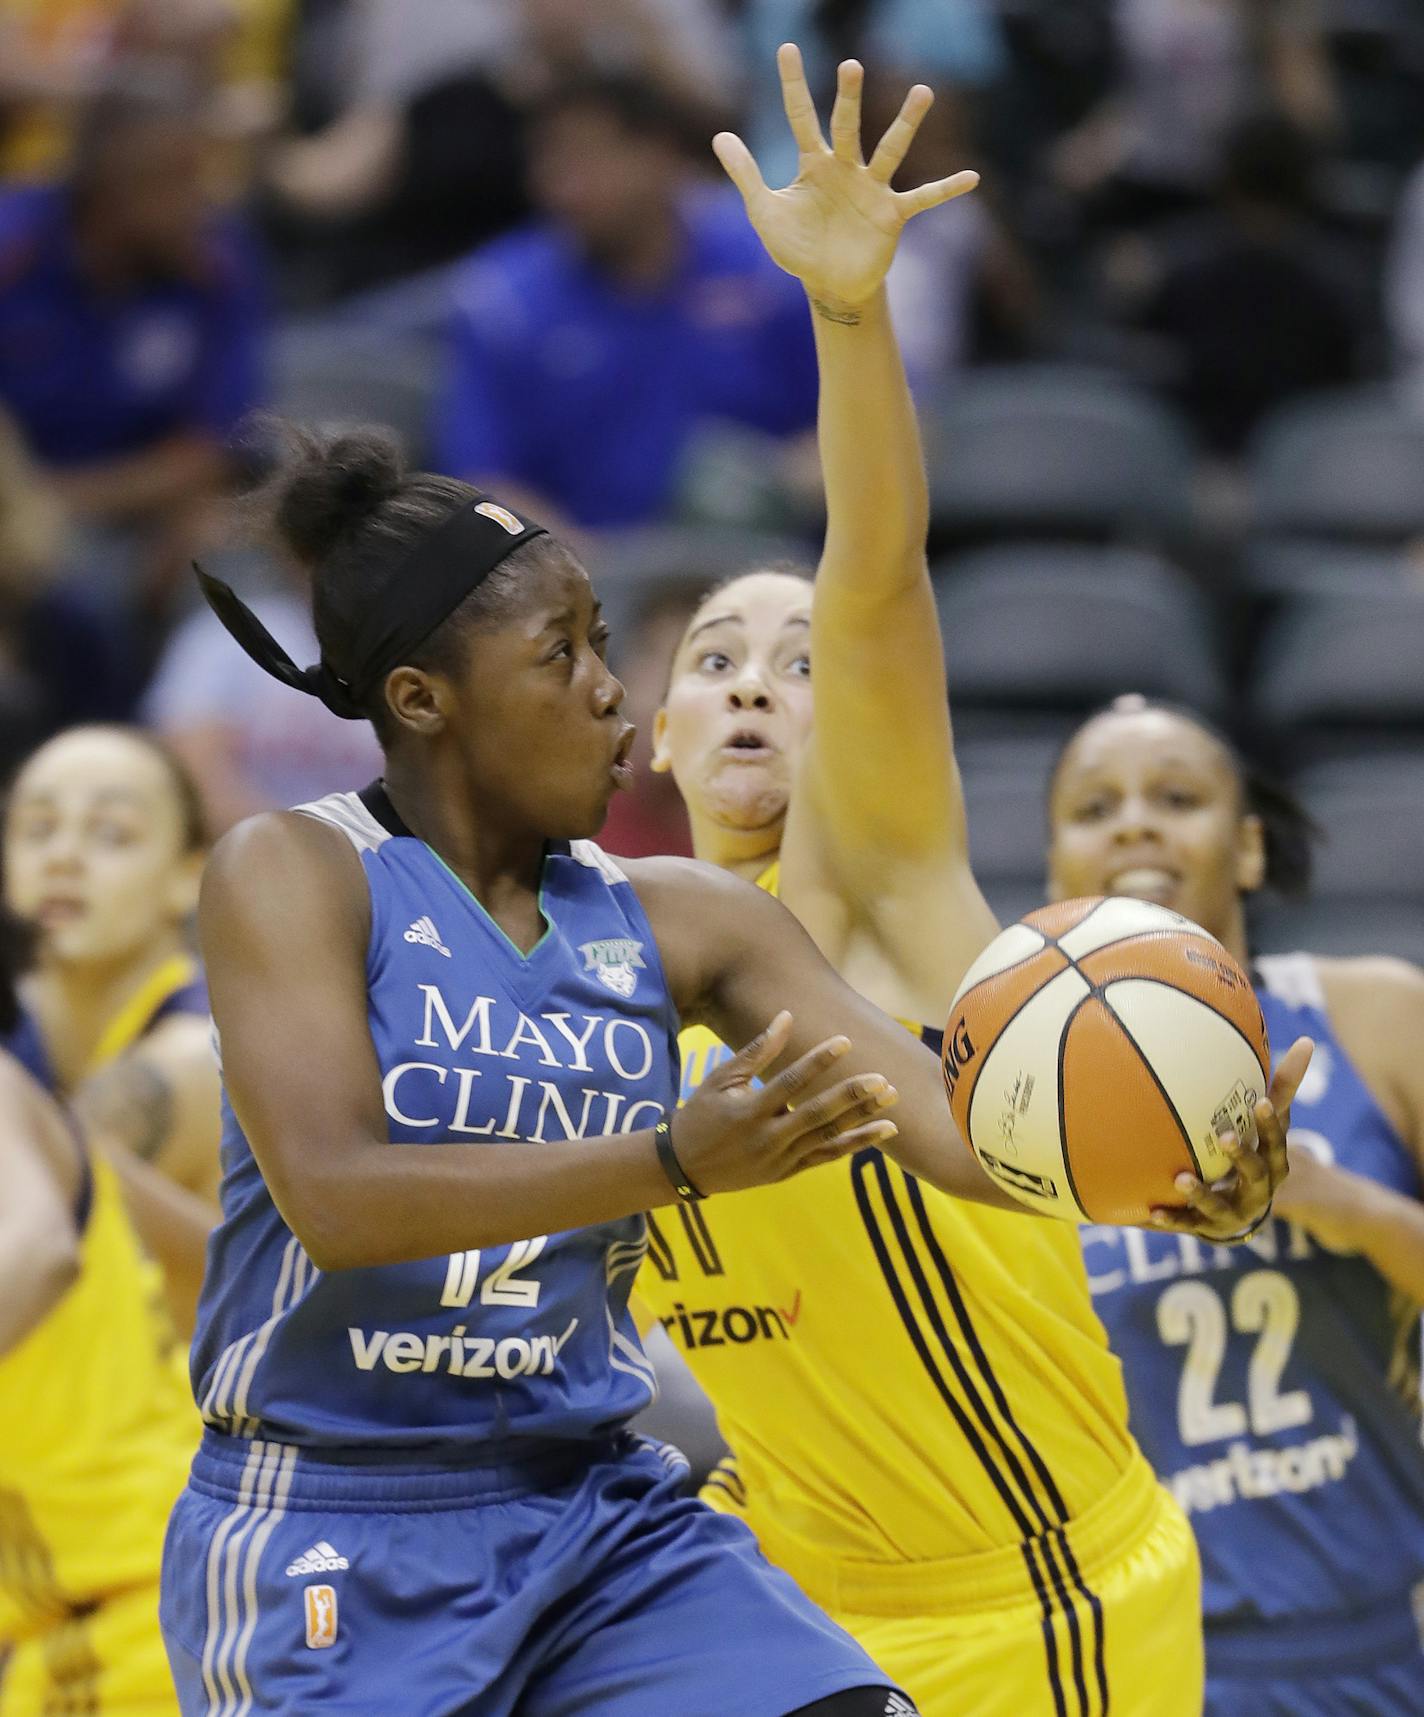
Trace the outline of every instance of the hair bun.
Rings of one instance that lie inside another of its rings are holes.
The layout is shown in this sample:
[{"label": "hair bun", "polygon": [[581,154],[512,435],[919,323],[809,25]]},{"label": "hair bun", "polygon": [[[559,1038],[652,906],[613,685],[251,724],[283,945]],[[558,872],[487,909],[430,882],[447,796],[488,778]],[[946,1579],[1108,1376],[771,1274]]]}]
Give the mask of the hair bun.
[{"label": "hair bun", "polygon": [[303,564],[313,568],[328,556],[342,536],[369,517],[399,491],[407,476],[404,459],[396,441],[379,431],[365,430],[323,435],[303,428],[288,430],[289,453],[275,475],[272,519],[278,534]]}]

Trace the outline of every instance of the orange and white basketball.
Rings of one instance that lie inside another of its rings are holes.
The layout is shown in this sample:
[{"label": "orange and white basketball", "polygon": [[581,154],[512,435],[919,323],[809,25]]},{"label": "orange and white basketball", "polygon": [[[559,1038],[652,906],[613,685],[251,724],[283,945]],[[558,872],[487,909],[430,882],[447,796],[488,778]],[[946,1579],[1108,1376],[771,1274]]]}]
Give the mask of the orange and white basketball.
[{"label": "orange and white basketball", "polygon": [[953,1002],[942,1055],[946,1085],[956,1123],[988,1174],[1023,1203],[1051,1217],[1123,1224],[1145,1224],[1153,1207],[1183,1204],[1174,1179],[1184,1171],[1214,1182],[1231,1169],[1216,1135],[1227,1124],[1254,1142],[1253,1108],[1267,1089],[1270,1052],[1264,1020],[1247,975],[1218,941],[1180,914],[1147,902],[1116,897],[1072,900],[1041,908],[1001,933],[971,966]]}]

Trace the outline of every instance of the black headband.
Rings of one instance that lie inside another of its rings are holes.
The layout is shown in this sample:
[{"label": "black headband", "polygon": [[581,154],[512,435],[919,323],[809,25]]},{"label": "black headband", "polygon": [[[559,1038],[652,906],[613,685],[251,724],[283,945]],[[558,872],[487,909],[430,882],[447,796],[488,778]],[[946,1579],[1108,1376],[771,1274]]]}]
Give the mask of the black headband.
[{"label": "black headband", "polygon": [[365,719],[370,692],[452,613],[515,549],[545,532],[545,528],[483,495],[479,495],[427,534],[395,567],[383,586],[370,599],[360,619],[350,649],[350,668],[343,677],[324,659],[302,670],[229,586],[193,563],[204,597],[228,632],[260,667],[289,686],[320,699],[333,713],[345,719]]}]

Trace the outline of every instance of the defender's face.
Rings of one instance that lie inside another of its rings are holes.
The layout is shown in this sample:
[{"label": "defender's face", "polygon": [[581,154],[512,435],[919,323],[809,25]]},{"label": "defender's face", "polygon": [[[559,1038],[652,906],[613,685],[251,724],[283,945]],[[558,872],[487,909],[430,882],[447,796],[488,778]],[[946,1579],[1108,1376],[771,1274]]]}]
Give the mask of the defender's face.
[{"label": "defender's face", "polygon": [[690,810],[718,826],[743,832],[776,827],[784,820],[797,765],[810,732],[813,714],[809,649],[811,590],[808,582],[793,575],[768,572],[749,575],[713,594],[691,621],[676,654],[670,686],[655,728],[654,767],[671,770]]},{"label": "defender's face", "polygon": [[1243,811],[1240,784],[1231,761],[1217,742],[1191,722],[1166,711],[1149,709],[1108,713],[1089,722],[1074,739],[1059,768],[1051,793],[1049,868],[1053,899],[1102,894],[1128,895],[1169,906],[1219,937],[1227,933],[1241,894],[1261,886],[1264,852],[1259,820]]},{"label": "defender's face", "polygon": [[185,849],[183,816],[167,768],[145,744],[120,732],[81,728],[44,745],[21,770],[12,792],[5,823],[5,893],[11,908],[40,927],[44,956],[74,964],[122,962],[174,928],[194,906],[198,859]]}]

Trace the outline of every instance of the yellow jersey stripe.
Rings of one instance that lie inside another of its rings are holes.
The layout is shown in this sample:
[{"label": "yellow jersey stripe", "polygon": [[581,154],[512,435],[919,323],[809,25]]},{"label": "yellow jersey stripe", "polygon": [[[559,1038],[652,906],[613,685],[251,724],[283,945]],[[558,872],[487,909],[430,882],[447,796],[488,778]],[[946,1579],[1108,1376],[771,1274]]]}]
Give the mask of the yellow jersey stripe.
[{"label": "yellow jersey stripe", "polygon": [[197,973],[196,963],[188,955],[177,955],[162,963],[119,1008],[102,1033],[85,1070],[85,1076],[91,1075],[106,1066],[134,1044],[143,1034],[157,1009],[172,995],[193,981]]}]

